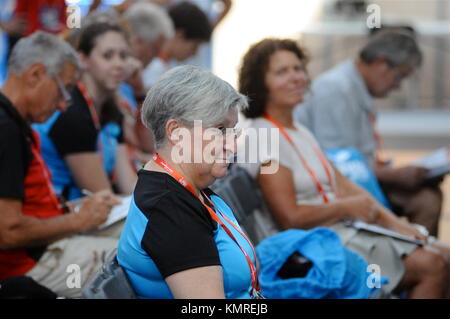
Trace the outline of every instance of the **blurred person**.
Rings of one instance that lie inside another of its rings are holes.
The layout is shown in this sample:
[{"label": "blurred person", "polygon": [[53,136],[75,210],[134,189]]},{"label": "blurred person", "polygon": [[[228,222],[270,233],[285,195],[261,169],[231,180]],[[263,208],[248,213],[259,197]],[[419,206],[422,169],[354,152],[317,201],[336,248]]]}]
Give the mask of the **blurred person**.
[{"label": "blurred person", "polygon": [[128,144],[135,150],[131,150],[134,156],[141,161],[146,157],[142,153],[154,153],[153,137],[151,133],[142,123],[140,119],[140,106],[146,94],[143,77],[143,71],[159,53],[165,41],[171,38],[174,32],[172,21],[165,10],[155,5],[148,2],[137,2],[129,7],[123,14],[125,22],[129,29],[130,37],[130,43],[133,57],[129,59],[129,72],[126,82],[121,85],[120,91],[129,106],[129,113],[134,118],[129,132],[126,136]]},{"label": "blurred person", "polygon": [[[232,0],[187,0],[196,5],[205,13],[209,20],[211,25],[212,31],[220,24],[230,11],[232,6]],[[212,43],[210,41],[200,45],[198,49],[197,54],[186,60],[181,62],[175,63],[175,65],[195,65],[210,70],[212,69]],[[162,6],[168,7],[173,4],[181,2],[180,0],[153,0],[154,3],[160,2]]]},{"label": "blurred person", "polygon": [[422,54],[414,38],[405,31],[382,31],[375,34],[362,49],[356,59],[346,61],[319,76],[312,84],[311,91],[295,112],[295,119],[310,129],[323,149],[331,149],[351,147],[362,153],[369,167],[373,169],[395,213],[399,216],[406,216],[409,221],[425,226],[431,235],[437,236],[442,204],[442,193],[438,185],[425,185],[426,168],[415,166],[395,168],[377,158],[377,152],[381,147],[381,137],[375,128],[377,112],[373,98],[385,98],[392,91],[400,88],[401,82],[422,64]]},{"label": "blurred person", "polygon": [[16,0],[16,6],[14,14],[15,18],[24,19],[27,23],[27,27],[23,35],[25,36],[29,35],[38,30],[44,31],[55,34],[62,32],[66,27],[67,11],[67,5],[65,0],[36,0],[32,1],[26,0]]},{"label": "blurred person", "polygon": [[[181,66],[168,71],[152,86],[143,104],[142,119],[146,126],[154,132],[156,143],[156,153],[140,172],[129,213],[119,243],[117,258],[119,263],[124,269],[139,298],[180,298],[184,299],[207,298],[249,298],[257,295],[258,287],[254,250],[250,242],[240,229],[231,209],[207,187],[217,179],[226,175],[228,164],[227,158],[236,152],[235,135],[233,128],[238,121],[238,109],[248,106],[246,98],[234,90],[232,86],[205,70],[192,66]],[[178,160],[174,154],[185,154],[184,160]],[[194,157],[202,160],[194,162]],[[201,126],[195,123],[200,120]]]},{"label": "blurred person", "polygon": [[193,56],[197,53],[198,48],[201,44],[210,40],[212,29],[207,17],[203,11],[195,5],[188,2],[185,1],[175,4],[170,7],[168,12],[173,24],[175,31],[174,36],[165,42],[158,57],[145,69],[143,74],[145,87],[149,88],[160,76],[180,62],[184,61]]},{"label": "blurred person", "polygon": [[1,7],[0,16],[0,87],[6,78],[7,70],[7,62],[10,51],[12,39],[21,35],[25,32],[26,28],[26,22],[23,18],[13,17],[16,4],[16,0],[0,0],[0,9]]},{"label": "blurred person", "polygon": [[[370,264],[380,265],[381,275],[389,278],[389,283],[381,288],[387,293],[407,291],[407,298],[440,298],[448,296],[448,267],[449,249],[436,242],[421,248],[416,244],[348,227],[342,220],[361,220],[370,224],[376,224],[411,237],[427,240],[414,226],[400,219],[382,206],[365,191],[342,175],[326,158],[312,134],[304,127],[294,120],[293,113],[295,106],[301,102],[309,84],[307,69],[307,58],[303,50],[292,40],[265,39],[251,47],[244,56],[239,75],[239,91],[250,97],[249,106],[244,112],[245,116],[251,120],[249,127],[255,129],[278,129],[280,133],[279,148],[278,154],[270,145],[270,150],[265,158],[260,158],[258,162],[240,164],[256,179],[270,210],[270,215],[265,216],[266,226],[269,232],[275,233],[290,228],[308,229],[321,226],[329,227],[337,232],[345,246],[360,255]],[[262,174],[261,167],[268,167],[274,164],[279,164],[278,170],[271,174]],[[245,151],[245,143],[239,145],[239,152]],[[265,136],[258,136],[265,141]]]},{"label": "blurred person", "polygon": [[133,56],[138,58],[144,68],[158,55],[162,48],[165,41],[170,39],[174,33],[173,23],[169,16],[164,9],[150,3],[144,2],[139,2],[129,7],[123,16],[130,30],[130,40]]},{"label": "blurred person", "polygon": [[119,111],[116,101],[116,92],[124,77],[124,71],[129,54],[129,48],[124,31],[117,25],[106,23],[99,23],[86,26],[81,35],[78,48],[83,71],[81,79],[70,94],[72,102],[65,112],[56,112],[46,123],[33,126],[39,133],[42,140],[42,150],[44,158],[53,174],[52,182],[58,195],[70,200],[82,197],[81,189],[94,192],[106,189],[122,194],[130,194],[134,187],[137,177],[130,163],[127,151],[123,141],[123,114]]},{"label": "blurred person", "polygon": [[95,10],[90,12],[85,16],[82,17],[81,22],[81,28],[66,29],[61,35],[68,42],[75,48],[78,48],[78,44],[80,36],[84,28],[86,28],[88,25],[100,23],[108,23],[116,25],[120,25],[120,15],[114,10],[105,10],[101,11],[99,10]]},{"label": "blurred person", "polygon": [[83,231],[91,230],[104,223],[112,206],[119,203],[116,197],[109,191],[100,192],[82,201],[77,213],[64,214],[63,205],[58,199],[51,185],[51,175],[41,156],[39,136],[31,130],[30,123],[44,123],[57,109],[64,110],[70,105],[68,91],[75,86],[80,74],[80,67],[76,52],[64,41],[53,35],[39,31],[20,40],[13,50],[9,62],[9,75],[4,85],[0,90],[0,242],[0,281],[17,276],[26,275],[62,296],[75,297],[80,295],[80,288],[70,289],[67,285],[68,265],[79,265],[81,283],[88,279],[91,272],[100,267],[103,261],[101,257],[107,254],[117,246],[117,239],[111,236],[95,237],[75,235]]}]

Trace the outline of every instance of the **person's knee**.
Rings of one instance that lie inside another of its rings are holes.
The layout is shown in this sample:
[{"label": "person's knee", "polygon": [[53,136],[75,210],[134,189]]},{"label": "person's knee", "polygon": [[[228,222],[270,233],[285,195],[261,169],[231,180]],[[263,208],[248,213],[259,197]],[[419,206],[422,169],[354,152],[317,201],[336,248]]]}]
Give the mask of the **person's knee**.
[{"label": "person's knee", "polygon": [[420,191],[416,193],[406,205],[404,208],[405,215],[408,216],[409,220],[414,223],[420,224],[426,227],[429,232],[431,236],[437,236],[438,232],[438,227],[442,209],[442,198],[443,198],[441,190],[437,188],[425,188]]},{"label": "person's knee", "polygon": [[444,256],[437,251],[430,248],[419,248],[410,255],[405,262],[407,269],[415,273],[419,277],[427,277],[431,276],[436,277],[440,277],[446,281],[449,275],[448,272],[448,266]]},{"label": "person's knee", "polygon": [[438,188],[425,188],[416,194],[414,202],[420,203],[422,208],[435,215],[440,215],[441,210],[442,206],[443,196],[442,191]]}]

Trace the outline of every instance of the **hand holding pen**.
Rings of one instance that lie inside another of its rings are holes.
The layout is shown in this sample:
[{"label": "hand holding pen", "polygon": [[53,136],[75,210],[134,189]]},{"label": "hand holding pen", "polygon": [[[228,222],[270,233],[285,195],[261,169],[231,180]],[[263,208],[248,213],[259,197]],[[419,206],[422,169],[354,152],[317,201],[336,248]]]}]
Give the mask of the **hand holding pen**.
[{"label": "hand holding pen", "polygon": [[93,193],[83,189],[83,193],[88,196],[82,199],[82,200],[77,213],[72,215],[74,227],[78,231],[85,231],[97,227],[105,222],[112,207],[121,203],[121,199],[109,190],[105,190]]}]

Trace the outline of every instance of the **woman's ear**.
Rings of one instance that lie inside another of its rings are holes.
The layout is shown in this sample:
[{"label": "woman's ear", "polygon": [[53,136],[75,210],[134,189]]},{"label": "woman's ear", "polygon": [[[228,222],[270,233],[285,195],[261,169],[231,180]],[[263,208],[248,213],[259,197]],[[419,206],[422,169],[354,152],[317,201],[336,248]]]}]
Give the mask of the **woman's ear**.
[{"label": "woman's ear", "polygon": [[166,135],[168,140],[171,145],[174,145],[178,143],[179,141],[179,131],[180,127],[179,122],[174,119],[170,119],[166,124],[165,129],[166,127]]},{"label": "woman's ear", "polygon": [[166,124],[166,135],[169,142],[171,146],[178,146],[176,145],[183,147],[182,145],[188,143],[192,143],[192,138],[193,138],[191,130],[186,127],[183,126],[179,121],[172,119],[170,119]]}]

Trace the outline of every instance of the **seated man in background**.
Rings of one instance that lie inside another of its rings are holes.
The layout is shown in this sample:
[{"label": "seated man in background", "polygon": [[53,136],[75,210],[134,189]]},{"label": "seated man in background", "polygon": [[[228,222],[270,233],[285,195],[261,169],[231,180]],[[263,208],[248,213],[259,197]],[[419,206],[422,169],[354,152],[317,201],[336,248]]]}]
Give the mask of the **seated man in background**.
[{"label": "seated man in background", "polygon": [[413,166],[394,168],[377,160],[376,152],[380,145],[380,137],[374,128],[377,112],[373,98],[385,98],[393,89],[399,89],[402,81],[421,65],[422,54],[413,36],[405,31],[394,30],[390,31],[380,31],[370,39],[360,52],[359,57],[354,60],[348,60],[319,76],[312,84],[310,93],[296,110],[295,119],[310,129],[324,150],[351,147],[362,153],[368,164],[374,171],[395,213],[401,216],[406,216],[411,222],[424,225],[432,236],[437,235],[442,202],[442,195],[439,185],[431,186],[424,186],[426,168]]},{"label": "seated man in background", "polygon": [[[105,256],[117,246],[117,239],[110,237],[104,232],[105,237],[96,237],[75,235],[80,232],[93,229],[105,222],[112,206],[120,202],[110,191],[102,191],[83,201],[75,213],[64,214],[63,206],[56,196],[51,184],[50,173],[41,156],[39,136],[31,130],[30,123],[44,123],[57,109],[65,110],[70,102],[69,87],[75,86],[80,74],[80,67],[76,52],[62,39],[44,32],[36,32],[31,36],[21,39],[13,49],[9,63],[9,76],[0,91],[0,260],[0,281],[15,276],[26,275],[62,296],[73,297],[80,296],[81,287],[104,261]],[[73,281],[73,287],[67,284],[70,269],[79,270],[79,278]]]},{"label": "seated man in background", "polygon": [[144,70],[144,84],[147,89],[163,74],[175,66],[175,62],[182,62],[193,56],[197,53],[198,48],[201,44],[209,41],[211,37],[212,27],[205,13],[200,8],[193,4],[188,2],[180,2],[170,7],[168,12],[176,32],[173,37],[165,42],[158,57]]},{"label": "seated man in background", "polygon": [[125,139],[128,145],[132,146],[133,151],[132,156],[138,158],[144,163],[149,159],[141,156],[145,155],[139,152],[153,153],[154,149],[152,133],[142,124],[140,117],[140,105],[145,98],[146,93],[142,71],[146,68],[159,53],[165,41],[172,38],[174,32],[172,22],[166,11],[158,6],[147,2],[139,2],[130,6],[123,15],[126,24],[129,30],[130,38],[130,44],[132,56],[130,60],[132,66],[130,69],[130,74],[127,78],[126,82],[121,85],[120,90],[121,96],[125,99],[129,109],[128,114],[132,115],[133,120],[133,125],[126,125],[124,129],[125,131]]}]

